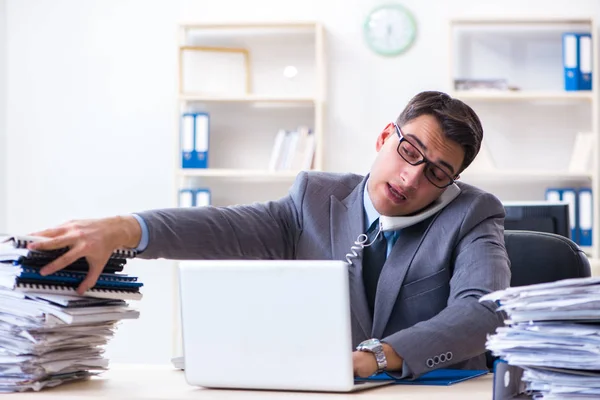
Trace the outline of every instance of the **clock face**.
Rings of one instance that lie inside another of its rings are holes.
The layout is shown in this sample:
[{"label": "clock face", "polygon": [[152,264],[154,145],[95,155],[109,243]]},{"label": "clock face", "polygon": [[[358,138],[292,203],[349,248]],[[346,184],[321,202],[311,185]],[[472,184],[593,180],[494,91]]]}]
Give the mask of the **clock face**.
[{"label": "clock face", "polygon": [[416,24],[413,17],[408,10],[399,5],[392,4],[381,6],[373,10],[367,17],[364,26],[364,34],[367,43],[372,50],[381,55],[388,56],[395,56],[400,54],[407,50],[413,43],[416,37]]}]

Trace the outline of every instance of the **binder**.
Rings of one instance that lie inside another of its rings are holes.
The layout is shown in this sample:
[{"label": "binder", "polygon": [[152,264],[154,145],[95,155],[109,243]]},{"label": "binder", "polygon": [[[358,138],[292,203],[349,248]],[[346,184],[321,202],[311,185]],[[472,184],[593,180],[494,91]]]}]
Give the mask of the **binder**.
[{"label": "binder", "polygon": [[561,194],[561,200],[567,202],[569,206],[569,221],[571,233],[571,238],[575,243],[579,243],[578,220],[578,214],[577,210],[578,204],[577,200],[576,191],[574,188],[563,188]]},{"label": "binder", "polygon": [[209,135],[210,127],[210,119],[208,113],[183,113],[180,132],[180,144],[182,156],[182,168],[208,168]]},{"label": "binder", "polygon": [[581,188],[578,193],[578,202],[579,208],[578,212],[579,218],[579,245],[584,246],[592,246],[593,228],[593,205],[592,192],[590,188]]},{"label": "binder", "polygon": [[561,190],[556,188],[549,188],[546,190],[545,197],[546,201],[550,201],[555,202],[561,201]]},{"label": "binder", "polygon": [[579,57],[579,65],[578,88],[580,90],[592,90],[592,43],[591,34],[587,33],[583,33],[578,36],[579,41],[578,45]]},{"label": "binder", "polygon": [[[85,278],[89,267],[85,258],[80,258],[62,270],[49,275],[43,276],[39,272],[41,268],[67,252],[69,248],[64,248],[47,251],[36,251],[28,249],[27,245],[32,242],[48,240],[44,237],[9,235],[0,245],[0,260],[5,261],[0,264],[0,287],[23,292],[77,295],[76,289]],[[137,251],[129,249],[118,249],[113,252],[103,270],[95,286],[86,292],[86,296],[109,299],[135,300],[141,299],[142,295],[139,291],[142,284],[137,282],[137,278],[114,273],[115,270],[120,270],[126,262],[126,259],[136,257]]]},{"label": "binder", "polygon": [[564,78],[564,87],[566,91],[574,91],[579,90],[579,77],[580,73],[579,66],[579,45],[578,34],[570,32],[568,33],[563,33],[563,56]]},{"label": "binder", "polygon": [[195,190],[194,201],[194,206],[197,207],[210,206],[211,204],[211,194],[210,190],[205,188],[200,188],[202,189],[197,189]]},{"label": "binder", "polygon": [[356,381],[393,381],[394,384],[419,385],[449,386],[467,380],[488,374],[489,370],[472,370],[450,369],[438,369],[424,374],[418,378],[413,380],[395,378],[386,372],[382,372],[366,378],[355,378]]},{"label": "binder", "polygon": [[[3,236],[6,238],[0,243],[0,254],[4,254],[8,253],[25,257],[36,258],[42,258],[51,257],[55,258],[67,252],[68,248],[59,249],[41,252],[27,249],[27,245],[32,242],[36,242],[48,240],[48,238],[44,237],[23,235],[0,235],[0,237]],[[134,249],[115,249],[109,260],[114,260],[118,262],[124,262],[125,259],[137,257],[137,251]]]},{"label": "binder", "polygon": [[194,190],[190,189],[181,189],[179,192],[179,196],[178,205],[180,208],[193,207],[194,199]]}]

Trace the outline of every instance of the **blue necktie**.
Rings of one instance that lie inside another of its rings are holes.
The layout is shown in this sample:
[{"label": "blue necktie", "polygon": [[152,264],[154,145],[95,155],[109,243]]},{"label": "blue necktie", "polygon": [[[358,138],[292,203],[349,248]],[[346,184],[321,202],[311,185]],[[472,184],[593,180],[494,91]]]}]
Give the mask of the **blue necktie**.
[{"label": "blue necktie", "polygon": [[[386,259],[387,249],[387,241],[383,232],[381,232],[370,246],[364,248],[363,253],[362,272],[365,291],[370,312],[372,317],[374,314],[374,307],[378,281],[384,264]],[[379,230],[378,218],[370,228],[367,233],[368,239],[367,243],[371,243]]]}]

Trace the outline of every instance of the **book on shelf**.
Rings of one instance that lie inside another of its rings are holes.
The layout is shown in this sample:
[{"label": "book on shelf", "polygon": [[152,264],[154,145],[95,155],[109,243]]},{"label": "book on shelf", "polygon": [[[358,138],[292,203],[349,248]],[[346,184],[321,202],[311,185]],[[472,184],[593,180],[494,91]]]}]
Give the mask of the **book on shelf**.
[{"label": "book on shelf", "polygon": [[590,132],[578,132],[576,135],[572,151],[568,168],[568,171],[578,173],[591,173],[593,166],[593,150],[595,142],[594,134]]},{"label": "book on shelf", "polygon": [[272,171],[285,170],[299,171],[302,170],[309,170],[312,168],[316,146],[315,134],[307,127],[301,126],[294,130],[286,130],[282,129],[277,132],[272,150],[268,169]]}]

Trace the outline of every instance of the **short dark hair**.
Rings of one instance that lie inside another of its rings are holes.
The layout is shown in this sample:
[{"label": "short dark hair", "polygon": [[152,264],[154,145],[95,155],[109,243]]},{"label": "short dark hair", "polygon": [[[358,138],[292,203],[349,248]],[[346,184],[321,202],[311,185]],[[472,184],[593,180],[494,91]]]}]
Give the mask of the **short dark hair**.
[{"label": "short dark hair", "polygon": [[460,168],[459,173],[468,167],[477,155],[480,149],[483,137],[483,129],[479,118],[473,109],[460,100],[453,98],[446,93],[435,91],[424,91],[414,96],[408,103],[397,119],[396,124],[401,127],[418,117],[424,115],[430,115],[436,118],[441,127],[443,133],[445,137],[459,144],[463,149],[465,153],[463,162]]}]

